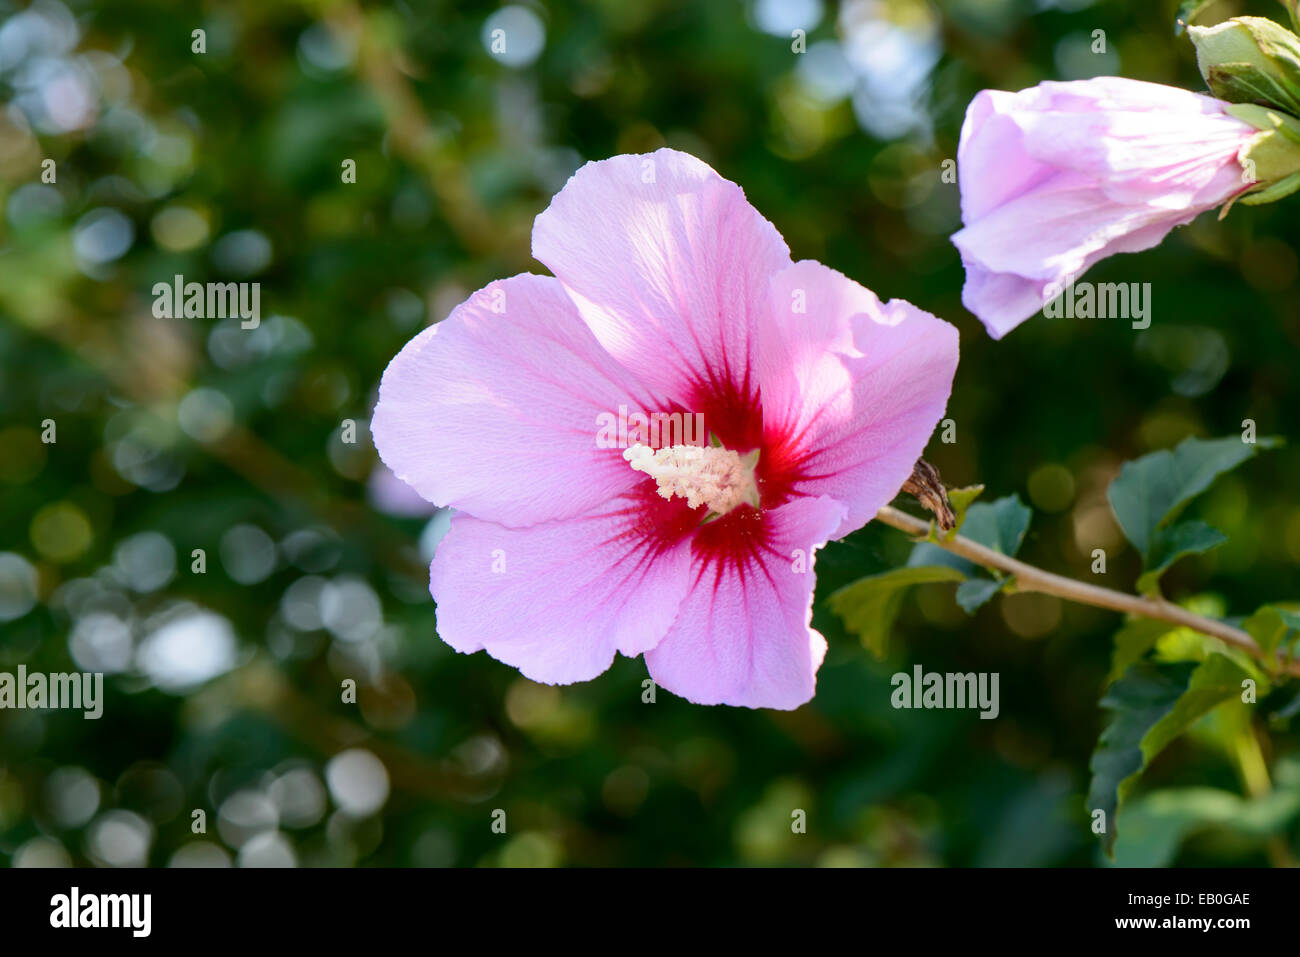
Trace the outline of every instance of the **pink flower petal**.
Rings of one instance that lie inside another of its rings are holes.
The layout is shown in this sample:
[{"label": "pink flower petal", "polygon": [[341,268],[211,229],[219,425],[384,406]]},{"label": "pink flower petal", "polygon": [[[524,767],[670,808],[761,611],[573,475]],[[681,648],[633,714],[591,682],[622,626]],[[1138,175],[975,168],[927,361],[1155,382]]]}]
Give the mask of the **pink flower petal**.
[{"label": "pink flower petal", "polygon": [[450,530],[439,545],[431,568],[430,590],[436,602],[437,634],[455,649],[467,653],[482,650],[539,683],[560,684],[588,680],[608,669],[616,652],[633,657],[656,646],[671,625],[690,586],[690,547],[684,540],[667,547],[660,536],[642,526],[642,494],[633,493],[604,508],[575,518],[515,530],[458,513],[452,518]]},{"label": "pink flower petal", "polygon": [[1057,173],[1052,166],[1035,158],[1025,149],[1019,126],[1015,123],[1014,112],[1025,95],[1039,88],[1016,93],[992,90],[980,91],[969,105],[960,135],[958,153],[958,171],[963,224],[970,224],[1012,199],[1027,194]]},{"label": "pink flower petal", "polygon": [[602,345],[662,395],[683,400],[696,393],[699,382],[729,382],[741,391],[752,354],[753,331],[768,308],[768,278],[790,263],[788,249],[774,227],[747,202],[741,189],[692,156],[663,148],[651,154],[618,156],[581,167],[535,222],[532,253],[564,283]]},{"label": "pink flower petal", "polygon": [[1153,247],[1172,230],[1248,188],[1236,156],[1256,130],[1224,112],[1223,102],[1178,88],[1111,77],[1065,83],[1047,83],[1015,93],[984,91],[971,102],[962,131],[958,154],[964,228],[953,236],[968,274],[962,300],[997,339],[1035,312],[1103,257]]},{"label": "pink flower petal", "polygon": [[1030,194],[1009,201],[952,236],[952,241],[963,254],[989,270],[1050,282],[1079,277],[1092,256],[1132,232],[1152,225],[1168,223],[1161,237],[1180,219],[1192,219],[1199,211],[1172,212],[1143,205],[1128,205],[1109,201],[1095,182],[1078,174],[1059,175]]},{"label": "pink flower petal", "polygon": [[764,336],[758,366],[765,430],[780,434],[788,469],[794,472],[793,491],[803,495],[832,497],[846,505],[846,516],[831,537],[837,539],[862,526],[898,493],[945,411],[958,361],[958,335],[955,327],[898,299],[882,305],[874,293],[817,262],[802,261],[783,271],[772,280],[772,322]]},{"label": "pink flower petal", "polygon": [[[1099,188],[1074,176],[1059,176],[1030,195],[1014,199],[951,237],[961,252],[967,275],[962,303],[983,321],[990,334],[997,340],[1036,313],[1068,284],[1079,280],[1096,262],[1115,254],[1140,251],[1158,245],[1171,230],[1194,219],[1202,209],[1172,211],[1121,204],[1109,200]],[[1034,219],[1033,243],[1027,243],[1026,217]]]},{"label": "pink flower petal", "polygon": [[[1251,126],[1221,112],[1201,117],[1190,129],[1185,115],[1150,113],[1103,114],[1051,113],[1028,114],[1015,118],[1029,154],[1063,172],[1089,173],[1110,202],[1148,205],[1167,210],[1185,210],[1204,201],[1203,192],[1218,176],[1226,188],[1208,200],[1222,202],[1247,185],[1235,160],[1244,140],[1255,132]],[[1221,179],[1226,167],[1230,178]],[[1215,105],[1217,101],[1196,97]]]},{"label": "pink flower petal", "polygon": [[[1174,87],[1113,77],[1099,77],[1088,81],[1048,82],[1015,93],[990,90],[979,92],[968,108],[959,146],[963,222],[971,223],[1007,201],[1025,195],[1059,172],[1089,172],[1097,184],[1114,189],[1121,200],[1124,186],[1143,192],[1140,198],[1177,203],[1176,188],[1180,172],[1203,185],[1225,160],[1235,157],[1243,138],[1255,132],[1245,123],[1224,113],[1222,101]],[[1161,175],[1168,166],[1172,177]]]},{"label": "pink flower petal", "polygon": [[962,304],[983,322],[989,335],[997,341],[1028,318],[1036,314],[1050,298],[1048,292],[1049,283],[1044,280],[1027,279],[1018,275],[989,270],[977,261],[962,257],[966,277],[962,293]]},{"label": "pink flower petal", "polygon": [[637,478],[616,449],[597,448],[598,415],[615,413],[622,403],[638,409],[649,402],[634,376],[605,353],[558,282],[550,277],[522,275],[486,286],[439,324],[429,327],[406,345],[385,371],[371,427],[378,453],[395,474],[430,501],[470,512],[479,518],[518,526],[579,514],[607,502],[633,485]]},{"label": "pink flower petal", "polygon": [[[664,689],[699,704],[724,704],[757,708],[794,709],[811,699],[826,646],[824,638],[810,627],[814,581],[813,550],[826,542],[843,519],[843,505],[829,498],[801,498],[764,514],[766,532],[762,548],[740,562],[696,561],[694,583],[666,637],[645,657],[652,678]],[[803,553],[803,571],[796,571],[797,550]]]}]

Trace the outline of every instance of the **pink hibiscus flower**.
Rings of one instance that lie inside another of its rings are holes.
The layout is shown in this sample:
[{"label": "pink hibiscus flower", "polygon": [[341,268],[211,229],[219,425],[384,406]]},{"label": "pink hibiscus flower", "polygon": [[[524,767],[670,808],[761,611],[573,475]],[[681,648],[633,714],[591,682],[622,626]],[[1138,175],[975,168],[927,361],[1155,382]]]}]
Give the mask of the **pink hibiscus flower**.
[{"label": "pink hibiscus flower", "polygon": [[1174,87],[1114,77],[1073,82],[1047,82],[1017,93],[984,90],[970,103],[961,134],[958,161],[963,229],[951,237],[961,254],[966,273],[963,302],[997,339],[1031,316],[1098,261],[1115,253],[1140,251],[1158,245],[1170,231],[1254,186],[1238,157],[1261,131],[1224,111],[1230,104]]},{"label": "pink hibiscus flower", "polygon": [[[827,644],[810,626],[814,549],[863,525],[901,489],[945,409],[958,357],[956,329],[900,300],[882,304],[873,293],[814,261],[792,262],[780,234],[746,202],[742,190],[690,155],[664,149],[650,155],[624,155],[583,166],[534,223],[533,252],[556,276],[522,275],[492,283],[406,345],[385,371],[371,429],[387,466],[432,502],[458,510],[430,568],[438,634],[458,652],[485,651],[536,681],[555,684],[587,680],[609,668],[615,654],[642,655],[656,684],[696,703],[791,709],[811,699]],[[709,443],[686,444],[632,430],[627,448],[611,447],[601,425],[624,413],[701,415]]]}]

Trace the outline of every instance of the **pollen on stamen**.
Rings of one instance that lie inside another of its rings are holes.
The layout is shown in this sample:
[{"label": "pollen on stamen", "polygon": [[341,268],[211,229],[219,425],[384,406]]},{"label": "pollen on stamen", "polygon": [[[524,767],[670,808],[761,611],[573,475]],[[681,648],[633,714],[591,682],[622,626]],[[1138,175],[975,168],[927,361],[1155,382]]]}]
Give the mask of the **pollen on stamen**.
[{"label": "pollen on stamen", "polygon": [[639,444],[625,450],[623,456],[634,470],[640,471],[655,479],[660,497],[670,499],[675,495],[685,498],[689,507],[707,506],[710,512],[723,515],[746,503],[758,508],[759,498],[754,473],[758,451],[742,456],[729,449],[713,446],[676,445],[658,450]]}]

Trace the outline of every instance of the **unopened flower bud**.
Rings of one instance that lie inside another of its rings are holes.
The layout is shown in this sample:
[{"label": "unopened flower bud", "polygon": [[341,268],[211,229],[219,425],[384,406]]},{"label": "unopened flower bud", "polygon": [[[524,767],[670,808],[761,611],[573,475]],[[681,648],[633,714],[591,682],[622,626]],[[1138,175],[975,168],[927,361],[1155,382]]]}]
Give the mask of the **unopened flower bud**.
[{"label": "unopened flower bud", "polygon": [[1273,21],[1258,17],[1238,17],[1210,27],[1189,27],[1189,34],[1196,48],[1199,68],[1212,93],[1218,98],[1235,103],[1250,103],[1272,107],[1300,116],[1300,37]]}]

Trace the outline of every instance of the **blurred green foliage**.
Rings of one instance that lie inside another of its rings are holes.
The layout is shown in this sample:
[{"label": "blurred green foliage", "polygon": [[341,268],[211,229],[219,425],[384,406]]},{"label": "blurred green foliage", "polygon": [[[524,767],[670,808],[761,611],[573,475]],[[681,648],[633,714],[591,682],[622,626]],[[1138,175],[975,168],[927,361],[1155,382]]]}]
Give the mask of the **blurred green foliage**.
[{"label": "blurred green foliage", "polygon": [[[405,341],[488,280],[528,270],[531,220],[582,161],[669,144],[699,155],[738,183],[801,258],[819,259],[889,298],[902,297],[959,325],[964,353],[950,407],[958,439],[928,451],[950,485],[985,484],[988,501],[1017,492],[1036,509],[1020,558],[1082,578],[1098,545],[1112,556],[1102,583],[1131,592],[1143,564],[1117,528],[1104,494],[1123,461],[1194,436],[1233,435],[1251,418],[1262,435],[1289,435],[1300,407],[1299,222],[1290,203],[1202,218],[1151,252],[1107,260],[1090,279],[1153,283],[1154,321],[1140,333],[1119,320],[1034,319],[997,344],[960,305],[958,189],[940,176],[974,92],[1110,73],[1201,89],[1190,43],[1174,35],[1176,0],[719,1],[583,0],[516,6],[452,2],[41,0],[0,6],[0,428],[0,670],[106,670],[104,718],[91,722],[72,712],[0,711],[0,858],[21,863],[279,863],[357,865],[1057,865],[1101,862],[1083,800],[1118,616],[1041,596],[1001,594],[967,618],[948,583],[920,585],[902,601],[886,661],[876,661],[823,603],[836,587],[904,564],[912,543],[875,524],[820,554],[816,623],[831,643],[814,702],[793,714],[696,707],[666,694],[642,704],[643,662],[623,659],[597,681],[562,689],[535,685],[485,655],[458,656],[434,637],[422,515],[394,515],[364,427],[382,369]],[[1269,698],[1251,713],[1268,744],[1242,755],[1240,717],[1216,710],[1143,776],[1121,862],[1257,865],[1297,854],[1297,707]],[[1232,472],[1188,510],[1229,536],[1221,549],[1182,560],[1163,576],[1164,594],[1236,617],[1300,594],[1300,443]],[[917,661],[931,671],[999,671],[1002,713],[893,710],[889,675]],[[153,317],[151,287],[178,274],[191,281],[260,281],[262,323]],[[1222,1],[1201,17],[1276,13],[1266,4]],[[503,25],[519,44],[493,55],[490,29]],[[792,832],[792,808],[807,811],[807,833]],[[792,28],[806,29],[806,53],[792,52]],[[56,182],[42,183],[42,158],[55,160]]]}]

